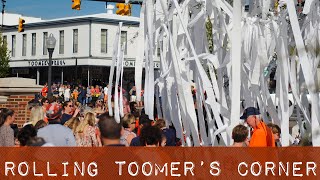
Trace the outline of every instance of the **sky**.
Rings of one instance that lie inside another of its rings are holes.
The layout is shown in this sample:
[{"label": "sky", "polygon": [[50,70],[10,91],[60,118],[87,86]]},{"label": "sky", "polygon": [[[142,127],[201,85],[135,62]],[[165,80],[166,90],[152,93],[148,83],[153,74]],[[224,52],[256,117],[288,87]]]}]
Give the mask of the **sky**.
[{"label": "sky", "polygon": [[[21,14],[24,16],[29,16],[36,17],[44,19],[50,19],[66,17],[93,14],[102,13],[106,12],[105,5],[107,4],[104,2],[99,2],[87,0],[81,0],[81,10],[79,11],[71,9],[72,4],[72,0],[7,0],[5,10],[7,12]],[[132,16],[139,17],[140,5],[133,5],[133,11]]]}]

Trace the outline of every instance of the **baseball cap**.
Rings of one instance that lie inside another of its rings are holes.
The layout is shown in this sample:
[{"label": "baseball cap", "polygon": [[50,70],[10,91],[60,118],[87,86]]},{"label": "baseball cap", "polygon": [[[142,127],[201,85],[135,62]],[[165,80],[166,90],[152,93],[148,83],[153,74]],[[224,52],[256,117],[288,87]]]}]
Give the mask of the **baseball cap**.
[{"label": "baseball cap", "polygon": [[245,109],[242,116],[239,118],[242,119],[246,120],[247,118],[248,117],[252,115],[260,115],[259,109],[258,109],[254,107],[249,107]]},{"label": "baseball cap", "polygon": [[49,121],[50,120],[54,120],[60,118],[62,114],[62,108],[58,103],[54,102],[54,103],[49,104],[46,110],[46,115]]}]

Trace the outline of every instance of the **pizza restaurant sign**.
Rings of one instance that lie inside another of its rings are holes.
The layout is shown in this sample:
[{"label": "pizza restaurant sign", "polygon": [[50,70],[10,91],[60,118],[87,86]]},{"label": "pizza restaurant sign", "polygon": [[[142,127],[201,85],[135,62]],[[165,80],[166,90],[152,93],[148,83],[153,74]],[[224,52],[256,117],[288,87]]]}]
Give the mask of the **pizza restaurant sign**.
[{"label": "pizza restaurant sign", "polygon": [[[49,64],[49,60],[42,60],[38,61],[28,61],[29,66],[33,67],[42,66],[48,66]],[[66,63],[65,60],[52,60],[52,66],[63,66],[70,65]]]}]

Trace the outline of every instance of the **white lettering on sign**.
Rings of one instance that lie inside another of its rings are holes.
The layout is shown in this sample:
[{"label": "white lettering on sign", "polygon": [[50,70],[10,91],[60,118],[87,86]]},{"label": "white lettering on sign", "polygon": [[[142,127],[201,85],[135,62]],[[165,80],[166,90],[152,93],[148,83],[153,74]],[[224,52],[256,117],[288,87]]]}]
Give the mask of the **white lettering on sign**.
[{"label": "white lettering on sign", "polygon": [[[123,66],[126,67],[135,67],[135,61],[123,61]],[[160,62],[154,62],[154,68],[160,68]],[[145,67],[145,62],[143,66]]]},{"label": "white lettering on sign", "polygon": [[[28,61],[29,66],[48,66],[49,64],[49,60],[42,60],[38,61]],[[66,64],[64,60],[52,60],[52,66],[65,66]]]},{"label": "white lettering on sign", "polygon": [[124,67],[135,67],[135,61],[124,61],[123,64]]}]

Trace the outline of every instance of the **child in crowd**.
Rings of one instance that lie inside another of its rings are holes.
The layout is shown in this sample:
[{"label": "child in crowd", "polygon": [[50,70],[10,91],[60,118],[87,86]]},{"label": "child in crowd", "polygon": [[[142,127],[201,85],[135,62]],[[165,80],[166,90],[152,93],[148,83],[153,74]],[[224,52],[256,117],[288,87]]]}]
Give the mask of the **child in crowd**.
[{"label": "child in crowd", "polygon": [[233,145],[231,146],[234,147],[247,147],[249,143],[248,138],[248,128],[243,125],[237,125],[237,126],[233,128],[232,134],[232,138],[234,141]]}]

